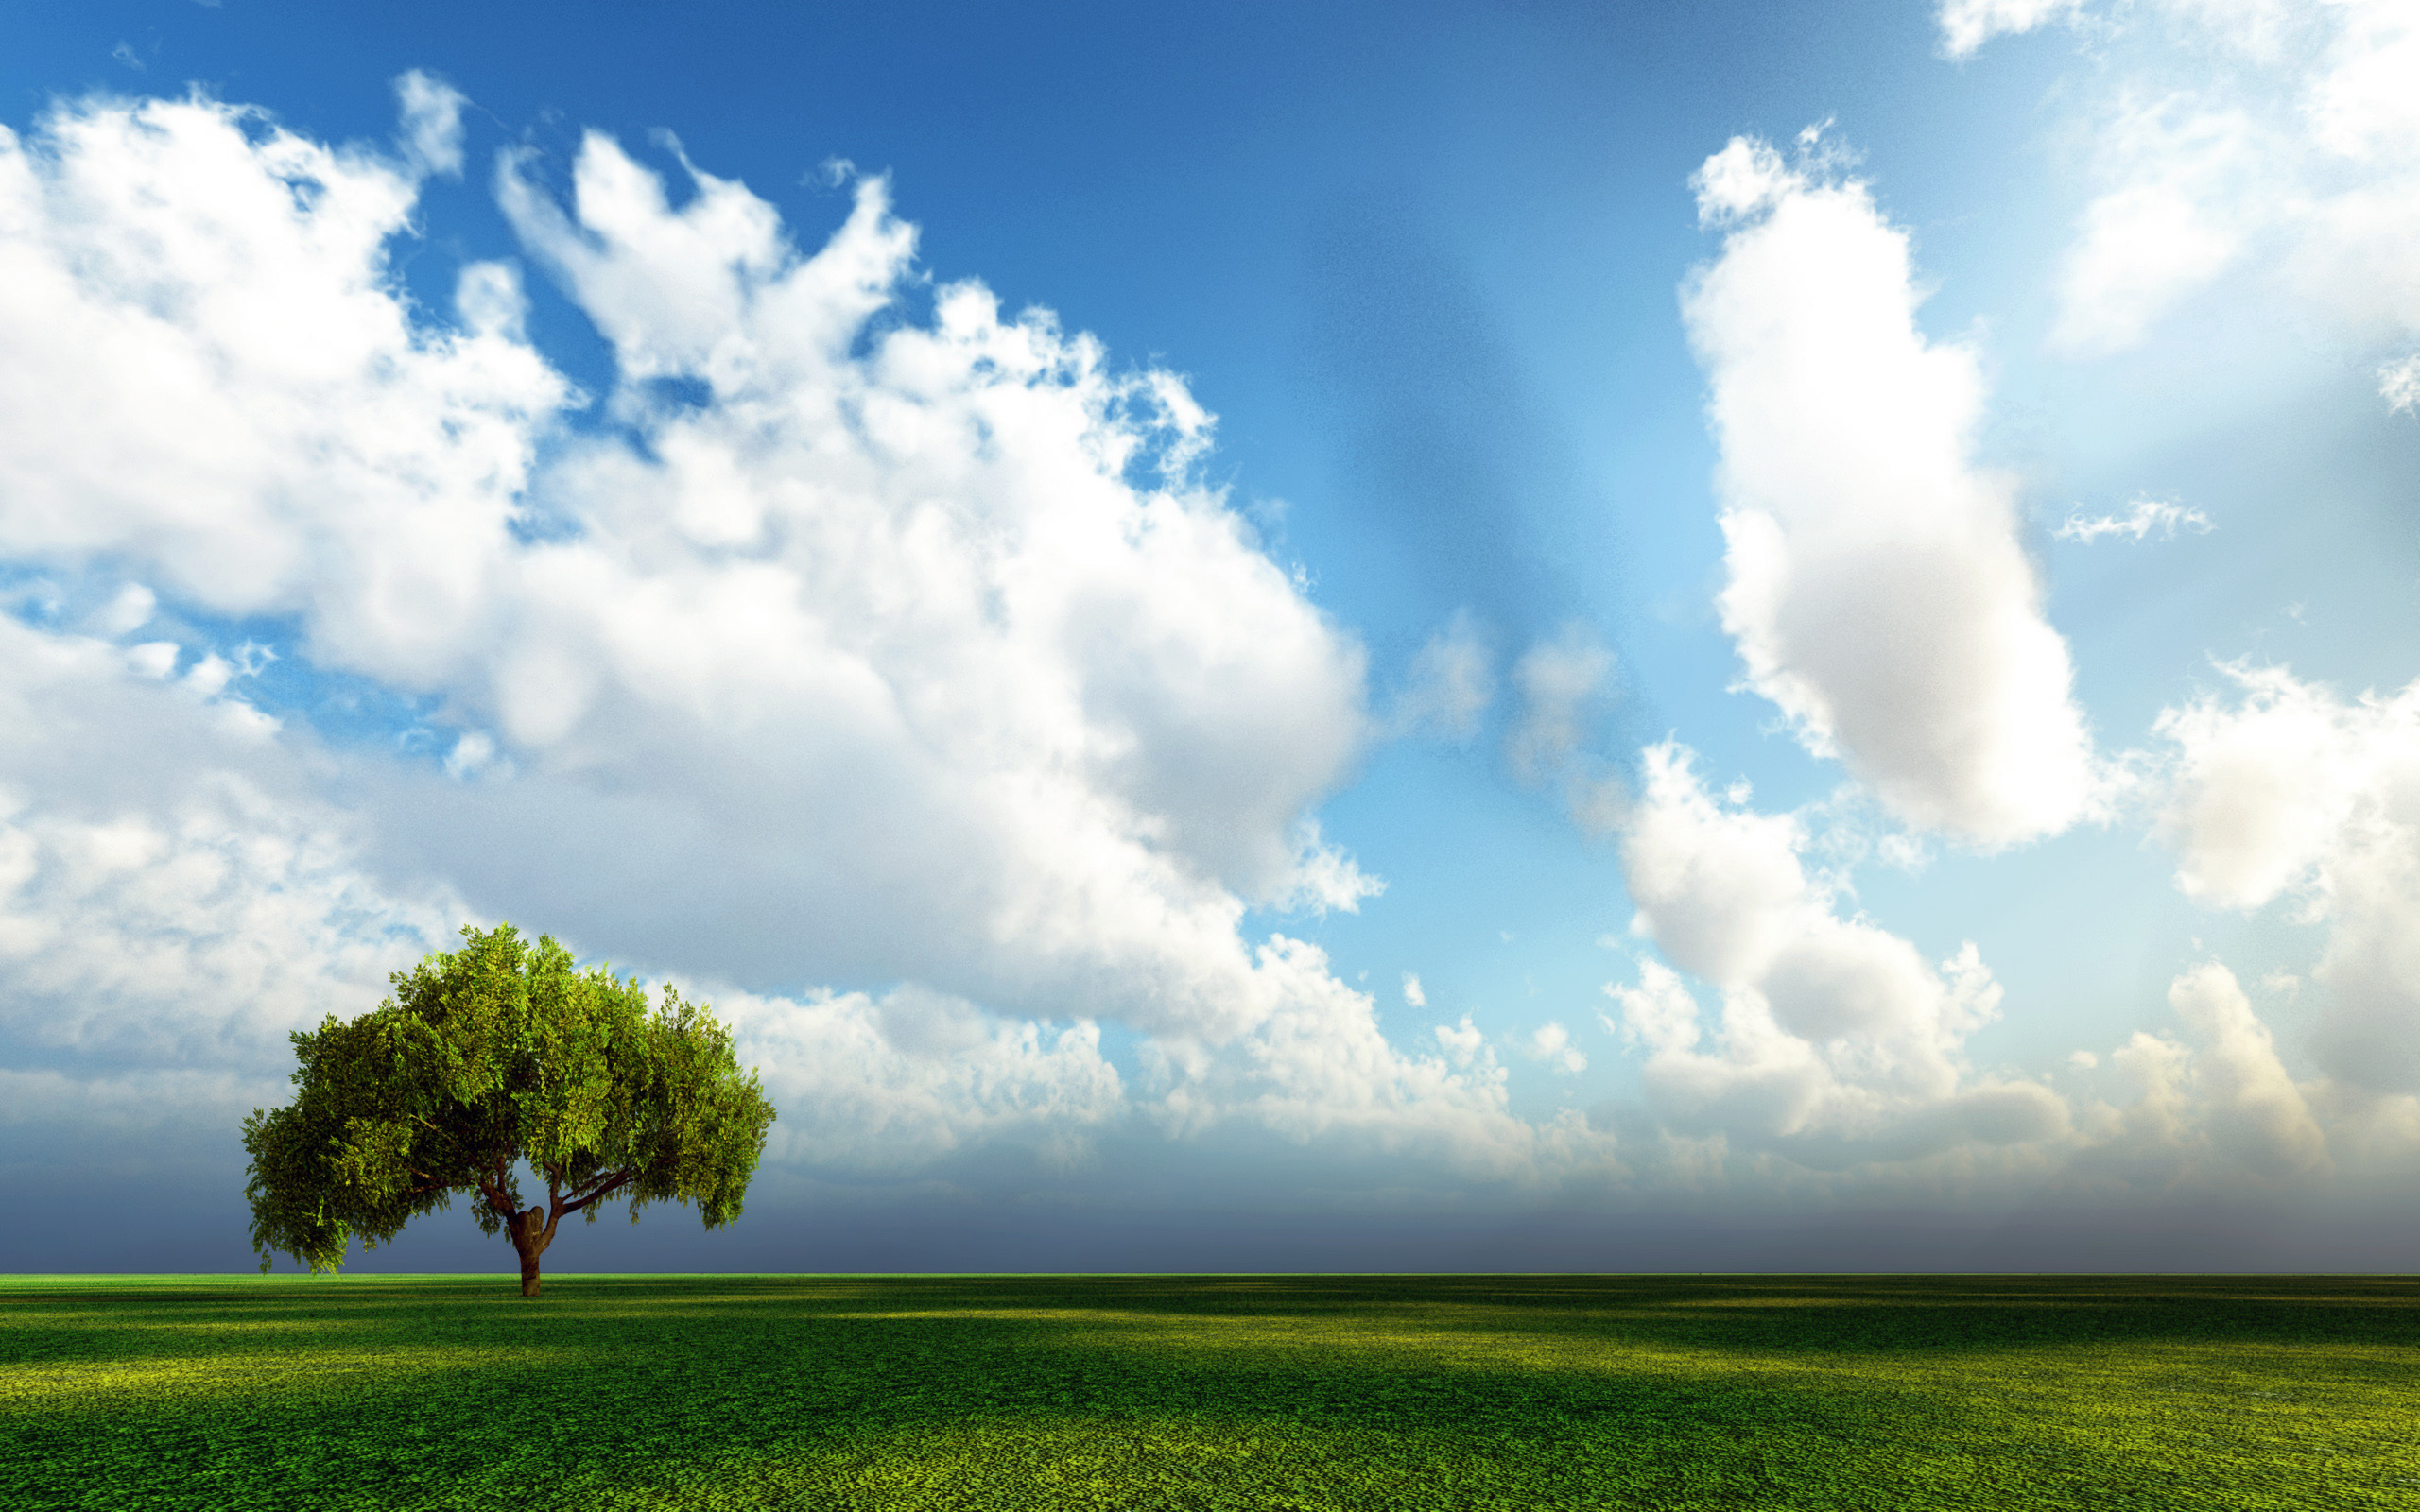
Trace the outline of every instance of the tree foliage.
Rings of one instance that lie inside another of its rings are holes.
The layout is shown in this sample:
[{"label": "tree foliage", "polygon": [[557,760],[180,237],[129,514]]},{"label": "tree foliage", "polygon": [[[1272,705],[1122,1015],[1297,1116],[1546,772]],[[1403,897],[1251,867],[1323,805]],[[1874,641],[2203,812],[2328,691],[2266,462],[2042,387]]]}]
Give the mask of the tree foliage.
[{"label": "tree foliage", "polygon": [[[627,1201],[633,1223],[647,1203],[691,1202],[710,1230],[736,1218],[774,1115],[754,1075],[741,1076],[727,1029],[667,986],[652,1014],[641,986],[598,967],[582,972],[551,936],[529,945],[507,923],[486,933],[464,927],[465,945],[390,977],[396,991],[372,1013],[295,1033],[297,1094],[286,1108],[254,1111],[244,1125],[254,1246],[266,1271],[279,1251],[316,1270],[336,1270],[355,1236],[369,1248],[393,1238],[410,1219],[467,1196],[483,1232],[508,1235],[521,1260],[524,1295],[539,1295],[539,1262],[563,1216],[580,1211],[593,1223],[602,1202]],[[545,1185],[545,1202],[523,1208],[518,1168],[525,1162]]]}]

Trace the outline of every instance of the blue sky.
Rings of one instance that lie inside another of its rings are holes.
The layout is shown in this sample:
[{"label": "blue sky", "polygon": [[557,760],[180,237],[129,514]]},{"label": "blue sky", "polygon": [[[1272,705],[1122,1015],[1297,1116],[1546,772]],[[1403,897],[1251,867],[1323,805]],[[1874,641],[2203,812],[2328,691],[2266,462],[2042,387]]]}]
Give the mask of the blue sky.
[{"label": "blue sky", "polygon": [[[1958,0],[1937,7],[987,8],[420,9],[370,17],[231,1],[27,8],[0,67],[0,582],[11,733],[0,741],[0,1056],[11,1193],[93,1216],[0,1247],[17,1269],[242,1265],[241,1114],[282,1096],[287,1029],[375,1006],[386,972],[499,918],[716,1002],[782,1113],[747,1219],[708,1240],[671,1219],[583,1231],[576,1267],[1471,1266],[2388,1263],[2411,1235],[2375,1214],[2420,1159],[2420,635],[2419,118],[2395,82],[2420,56],[2409,6]],[[494,1264],[471,1226],[424,1225],[369,1264]]]}]

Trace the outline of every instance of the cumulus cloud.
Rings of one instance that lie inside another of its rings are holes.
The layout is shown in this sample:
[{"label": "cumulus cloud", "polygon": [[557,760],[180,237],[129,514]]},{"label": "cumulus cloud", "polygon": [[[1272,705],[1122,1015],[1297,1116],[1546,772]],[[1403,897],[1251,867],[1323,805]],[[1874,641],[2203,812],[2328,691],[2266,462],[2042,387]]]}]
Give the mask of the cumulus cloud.
[{"label": "cumulus cloud", "polygon": [[1471,1016],[1465,1014],[1457,1026],[1436,1025],[1433,1031],[1438,1043],[1457,1067],[1473,1066],[1484,1053],[1493,1061],[1492,1052],[1486,1052],[1484,1034],[1474,1025]]},{"label": "cumulus cloud", "polygon": [[[2334,1163],[2311,1096],[2324,1089],[2299,1085],[2289,1075],[2271,1036],[2231,971],[2210,962],[2181,973],[2170,985],[2167,1002],[2188,1034],[2183,1040],[2138,1030],[2107,1057],[2112,1076],[2124,1088],[2122,1103],[2094,1100],[2080,1108],[2082,1145],[2059,1183],[2065,1187],[2145,1193],[2178,1188],[2238,1191],[2247,1183],[2273,1187],[2330,1175]],[[2074,1064],[2090,1071],[2099,1058],[2078,1051]]]},{"label": "cumulus cloud", "polygon": [[2169,501],[2140,499],[2134,502],[2126,514],[2086,517],[2079,513],[2070,515],[2053,533],[2055,539],[2087,544],[2103,537],[2124,535],[2137,541],[2148,539],[2156,529],[2163,539],[2173,540],[2181,530],[2204,535],[2215,528],[2203,510]]},{"label": "cumulus cloud", "polygon": [[1972,440],[1983,415],[1984,381],[1972,349],[1930,341],[1920,332],[1906,233],[1886,222],[1864,185],[1789,165],[1769,145],[1739,138],[1706,162],[1696,180],[1706,221],[1729,228],[1720,258],[1692,276],[1682,292],[1685,322],[1709,385],[1728,578],[1719,607],[1746,667],[1746,685],[1778,705],[1811,753],[1839,757],[1897,819],[1990,849],[2058,833],[2086,813],[2097,788],[2091,743],[2072,696],[2068,648],[2044,616],[2041,583],[2018,539],[2013,482],[1976,462]]},{"label": "cumulus cloud", "polygon": [[[1997,1015],[2001,990],[1970,943],[1945,962],[1927,962],[1910,942],[1859,919],[1840,917],[1832,887],[1804,864],[1810,838],[1798,818],[1726,805],[1703,787],[1686,749],[1667,742],[1643,753],[1641,797],[1623,838],[1623,871],[1637,912],[1633,930],[1652,940],[1670,965],[1643,961],[1636,985],[1606,987],[1620,1014],[1606,1022],[1646,1055],[1642,1074],[1651,1107],[1670,1130],[1782,1153],[1802,1163],[1828,1168],[1872,1160],[1908,1160],[1971,1143],[2008,1144],[2063,1136],[2068,1125],[2064,1101],[2041,1085],[1974,1077],[1962,1060],[1964,1041]],[[1721,1006],[1710,1043],[1698,1001],[1681,971],[1714,988]]]},{"label": "cumulus cloud", "polygon": [[1588,1062],[1585,1055],[1573,1044],[1569,1031],[1559,1022],[1550,1022],[1530,1033],[1523,1051],[1530,1058],[1545,1062],[1556,1074],[1575,1074],[1585,1070]]},{"label": "cumulus cloud", "polygon": [[1427,1001],[1425,990],[1417,973],[1405,971],[1402,978],[1402,992],[1406,1005],[1414,1007],[1426,1007]]},{"label": "cumulus cloud", "polygon": [[[95,1098],[131,1058],[253,1080],[283,1063],[286,1028],[375,1004],[384,973],[498,916],[697,985],[731,1017],[782,1107],[785,1158],[881,1171],[1005,1140],[1072,1160],[1112,1121],[1140,1119],[1180,1138],[1232,1125],[1522,1180],[1604,1163],[1611,1142],[1570,1117],[1541,1126],[1515,1117],[1484,1045],[1400,1052],[1315,948],[1240,933],[1250,908],[1348,909],[1379,890],[1313,812],[1369,740],[1362,656],[1199,474],[1215,421],[1169,373],[1115,370],[1097,342],[966,283],[928,288],[883,180],[858,180],[846,220],[818,250],[801,251],[766,200],[678,157],[684,196],[603,135],[583,140],[561,201],[520,152],[500,160],[494,188],[529,262],[556,280],[611,344],[616,375],[596,409],[530,344],[517,265],[470,263],[441,321],[404,299],[389,261],[426,176],[459,168],[459,95],[406,75],[401,152],[309,142],[255,110],[205,99],[69,101],[0,152],[0,561],[56,586],[0,625],[0,1024],[19,1067],[46,1056]],[[399,747],[333,745],[245,701],[267,657],[295,675],[376,687],[423,718]],[[1466,619],[1445,628],[1416,679],[1420,722],[1451,734],[1485,707],[1486,660]],[[1143,1030],[1139,1083],[1109,1064],[1099,1022]],[[279,648],[213,642],[210,624],[273,632]],[[891,983],[881,990],[774,990],[801,981]]]},{"label": "cumulus cloud", "polygon": [[[2370,345],[2420,340],[2420,112],[2408,83],[2420,70],[2420,19],[2404,0],[2351,0],[2322,6],[2169,4],[2103,9],[2113,43],[2099,74],[2106,88],[2087,109],[2095,196],[2084,211],[2066,267],[2055,341],[2078,352],[2108,352],[2135,344],[2183,300],[2246,263]],[[1969,52],[1994,32],[2022,31],[2057,12],[2022,4],[2006,7],[2004,25],[1956,31]],[[1969,8],[1954,2],[1943,10],[1945,39],[1956,52],[1951,16]]]},{"label": "cumulus cloud", "polygon": [[285,1034],[329,1011],[358,1012],[380,1000],[387,972],[445,942],[466,911],[442,885],[389,885],[365,864],[362,825],[318,792],[320,775],[279,738],[276,724],[208,679],[162,680],[131,666],[107,640],[0,616],[0,1060],[35,1078],[66,1118],[117,1104],[116,1087],[150,1086],[164,1098],[183,1089],[208,1109],[275,1076],[290,1057]]},{"label": "cumulus cloud", "polygon": [[612,428],[563,428],[575,393],[522,335],[517,278],[505,264],[465,268],[455,327],[422,324],[394,289],[387,251],[415,209],[415,175],[446,165],[460,99],[421,75],[401,81],[411,162],[301,140],[255,112],[209,101],[88,101],[57,109],[31,141],[0,141],[2,394],[24,440],[0,460],[0,538],[12,554],[81,571],[118,561],[189,611],[289,619],[307,662],[433,701],[464,733],[452,767],[490,781],[389,784],[384,847],[499,908],[568,919],[665,965],[766,979],[920,976],[994,1005],[1121,1014],[1149,1027],[1233,1035],[1267,1009],[1236,922],[1247,906],[1349,907],[1376,888],[1307,818],[1364,739],[1361,652],[1255,546],[1249,527],[1188,472],[1211,421],[1167,374],[1113,372],[1098,344],[1033,310],[1011,320],[974,284],[938,290],[930,319],[906,318],[914,236],[872,180],[829,244],[807,256],[745,186],[684,166],[696,193],[675,209],[659,177],[601,135],[584,140],[563,206],[508,154],[496,192],[525,244],[610,338],[619,369]]},{"label": "cumulus cloud", "polygon": [[2254,910],[2284,897],[2303,920],[2325,925],[2328,938],[2313,976],[2327,997],[2312,1044],[2322,1067],[2346,1096],[2402,1099],[2420,1092],[2420,681],[2393,696],[2348,699],[2281,668],[2229,664],[2221,669],[2234,687],[2164,712],[2154,729],[2173,745],[2173,767],[2158,831],[2177,855],[2176,883],[2188,895],[2219,906]]},{"label": "cumulus cloud", "polygon": [[1098,1026],[1087,1020],[1059,1025],[1000,1019],[968,1001],[910,985],[881,995],[820,992],[802,999],[769,998],[733,989],[706,992],[733,1031],[742,1063],[756,1065],[780,1114],[768,1144],[769,1159],[876,1173],[913,1170],[971,1143],[1023,1143],[1063,1163],[1083,1160],[1099,1126],[1128,1110],[1123,1081],[1100,1053]]},{"label": "cumulus cloud", "polygon": [[2223,967],[2211,963],[2182,975],[2170,987],[2168,1003],[2204,1043],[2196,1073],[2204,1084],[2214,1143],[2238,1162],[2268,1175],[2288,1176],[2309,1172],[2325,1164],[2325,1142],[2303,1096],[2279,1059],[2270,1031],[2256,1016],[2234,975]]},{"label": "cumulus cloud", "polygon": [[1318,1139],[1341,1151],[1400,1157],[1459,1176],[1527,1183],[1566,1181],[1582,1173],[1616,1170],[1613,1139],[1572,1113],[1537,1125],[1511,1112],[1504,1069],[1467,1015],[1457,1029],[1439,1025],[1434,1032],[1443,1056],[1404,1053],[1377,1029],[1372,1000],[1335,978],[1322,951],[1303,942],[1279,938],[1261,948],[1258,964],[1276,989],[1274,1009],[1246,1036],[1218,1050],[1167,1036],[1145,1046],[1150,1116],[1175,1133],[1197,1134],[1240,1123],[1304,1143]]},{"label": "cumulus cloud", "polygon": [[30,141],[0,129],[0,404],[10,419],[10,444],[0,452],[0,546],[11,559],[76,568],[108,559],[130,565],[155,593],[209,615],[297,617],[314,657],[385,680],[427,687],[459,672],[490,602],[540,424],[567,398],[568,386],[531,350],[498,336],[418,328],[389,284],[386,247],[406,231],[417,190],[410,171],[379,153],[306,142],[247,109],[197,99],[88,102],[56,108]]}]

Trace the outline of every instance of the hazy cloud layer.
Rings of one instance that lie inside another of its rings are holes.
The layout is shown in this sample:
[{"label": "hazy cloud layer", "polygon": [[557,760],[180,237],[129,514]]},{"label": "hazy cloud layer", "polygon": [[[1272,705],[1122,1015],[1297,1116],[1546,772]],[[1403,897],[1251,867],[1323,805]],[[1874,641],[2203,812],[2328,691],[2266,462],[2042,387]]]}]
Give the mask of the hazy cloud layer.
[{"label": "hazy cloud layer", "polygon": [[[2065,268],[2056,341],[2078,353],[2107,352],[2139,343],[2169,312],[2234,268],[2247,265],[2368,345],[2420,343],[2420,107],[2409,81],[2420,74],[2420,17],[2405,0],[2348,0],[2318,6],[2168,0],[2154,5],[2095,7],[2103,55],[2087,141],[2098,191],[2084,212]],[[2078,7],[1995,2],[1944,7],[1944,38],[1953,52],[1970,52],[1995,32],[2020,32]],[[2380,374],[2383,394],[2394,403],[2402,368],[2392,363]],[[1997,19],[1979,30],[1970,18],[1984,11]]]}]

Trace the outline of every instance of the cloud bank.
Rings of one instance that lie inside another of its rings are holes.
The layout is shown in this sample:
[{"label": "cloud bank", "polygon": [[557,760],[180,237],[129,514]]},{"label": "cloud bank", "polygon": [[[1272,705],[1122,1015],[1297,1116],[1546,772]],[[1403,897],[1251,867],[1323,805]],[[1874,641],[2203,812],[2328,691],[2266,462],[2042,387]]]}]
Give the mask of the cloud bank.
[{"label": "cloud bank", "polygon": [[[520,266],[468,264],[447,321],[409,303],[391,265],[425,177],[462,170],[459,94],[408,75],[396,146],[322,145],[211,98],[68,101],[0,146],[0,549],[18,583],[2,696],[17,705],[0,757],[0,988],[11,1058],[95,1089],[104,1055],[259,1078],[282,1062],[285,1028],[374,1003],[383,972],[499,914],[710,989],[784,1101],[786,1148],[795,1160],[893,1170],[975,1142],[1028,1140],[1073,1160],[1088,1132],[1125,1118],[1183,1137],[1233,1123],[1506,1176],[1602,1160],[1602,1139],[1515,1119],[1492,1062],[1398,1053],[1314,948],[1240,933],[1247,909],[1351,910],[1381,885],[1320,833],[1313,812],[1371,736],[1359,644],[1313,605],[1198,471],[1214,421],[1169,373],[1114,369],[1098,343],[1035,309],[1009,318],[979,284],[926,285],[882,180],[857,180],[846,220],[819,249],[800,250],[770,203],[679,158],[677,191],[605,135],[583,139],[560,200],[522,152],[498,160],[493,189],[525,250],[608,339],[617,374],[608,393],[583,395],[528,341]],[[286,673],[373,691],[406,726],[351,745],[267,712],[255,673],[273,655]],[[1462,626],[1425,663],[1420,720],[1462,734],[1487,698],[1485,662]],[[1139,1030],[1145,1072],[1132,1084],[1101,1054],[1100,1020]]]}]

